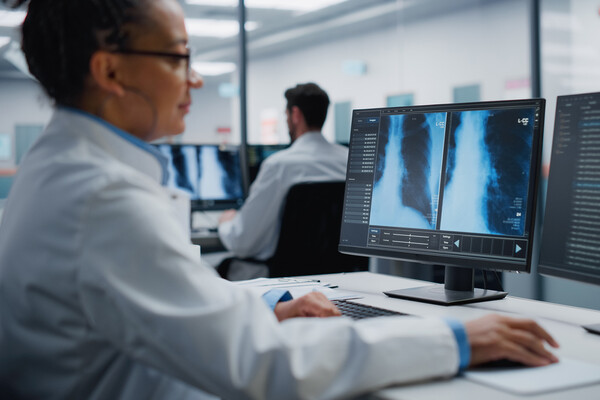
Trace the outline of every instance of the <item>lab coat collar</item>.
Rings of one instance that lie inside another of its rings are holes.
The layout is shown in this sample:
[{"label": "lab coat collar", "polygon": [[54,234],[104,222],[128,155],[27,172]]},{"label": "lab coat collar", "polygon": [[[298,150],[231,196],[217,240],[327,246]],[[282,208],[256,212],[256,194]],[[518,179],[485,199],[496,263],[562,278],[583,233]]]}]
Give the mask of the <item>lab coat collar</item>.
[{"label": "lab coat collar", "polygon": [[325,142],[327,141],[324,137],[320,131],[308,131],[299,137],[292,143],[291,147],[300,147],[308,143],[315,142]]},{"label": "lab coat collar", "polygon": [[86,137],[123,163],[149,176],[162,185],[166,185],[168,178],[168,158],[151,145],[96,116],[78,109],[66,107],[58,107],[46,131],[51,132],[54,126],[60,127],[59,131],[68,129]]}]

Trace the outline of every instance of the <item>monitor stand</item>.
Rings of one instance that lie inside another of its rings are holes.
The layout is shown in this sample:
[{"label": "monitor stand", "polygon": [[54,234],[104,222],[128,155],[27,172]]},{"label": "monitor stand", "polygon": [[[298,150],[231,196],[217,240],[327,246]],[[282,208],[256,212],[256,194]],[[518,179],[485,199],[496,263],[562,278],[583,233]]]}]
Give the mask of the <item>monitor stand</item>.
[{"label": "monitor stand", "polygon": [[501,299],[509,293],[498,291],[474,288],[474,270],[470,268],[466,268],[445,266],[445,285],[432,285],[420,287],[396,290],[384,292],[388,296],[393,297],[442,305],[455,305]]}]

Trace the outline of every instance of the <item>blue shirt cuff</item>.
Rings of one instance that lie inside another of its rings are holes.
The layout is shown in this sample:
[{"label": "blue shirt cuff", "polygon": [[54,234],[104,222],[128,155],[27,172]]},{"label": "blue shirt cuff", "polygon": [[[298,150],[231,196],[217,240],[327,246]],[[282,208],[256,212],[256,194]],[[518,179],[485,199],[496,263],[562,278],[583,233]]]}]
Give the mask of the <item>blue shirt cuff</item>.
[{"label": "blue shirt cuff", "polygon": [[272,289],[262,295],[264,300],[273,311],[278,302],[283,302],[288,301],[293,299],[293,298],[289,291],[282,289]]},{"label": "blue shirt cuff", "polygon": [[459,370],[464,370],[469,366],[471,354],[467,334],[464,325],[460,321],[448,318],[444,318],[445,321],[453,331],[455,338],[457,342],[459,353]]}]

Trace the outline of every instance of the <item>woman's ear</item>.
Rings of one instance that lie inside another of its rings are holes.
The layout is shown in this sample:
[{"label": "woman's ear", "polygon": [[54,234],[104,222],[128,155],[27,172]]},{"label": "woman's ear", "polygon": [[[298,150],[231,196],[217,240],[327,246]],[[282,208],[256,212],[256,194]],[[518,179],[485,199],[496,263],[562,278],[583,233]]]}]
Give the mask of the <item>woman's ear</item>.
[{"label": "woman's ear", "polygon": [[118,55],[105,51],[100,50],[95,52],[90,59],[90,75],[94,83],[102,90],[118,97],[122,97],[125,93],[123,86],[118,81],[120,62]]}]

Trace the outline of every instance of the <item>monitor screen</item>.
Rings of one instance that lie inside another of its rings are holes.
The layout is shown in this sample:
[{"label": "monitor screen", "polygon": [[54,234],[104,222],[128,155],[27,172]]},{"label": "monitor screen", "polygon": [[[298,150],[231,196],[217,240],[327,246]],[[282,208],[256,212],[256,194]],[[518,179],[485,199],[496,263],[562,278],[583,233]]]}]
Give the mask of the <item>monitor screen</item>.
[{"label": "monitor screen", "polygon": [[[473,292],[473,268],[530,272],[530,267],[545,103],[543,99],[505,101],[353,110],[343,218],[339,250],[346,253],[384,257],[446,266],[446,289],[467,292]],[[466,298],[462,302],[483,300]],[[438,303],[439,299],[421,299]],[[457,277],[462,274],[467,283]]]},{"label": "monitor screen", "polygon": [[188,193],[191,198],[191,207],[193,211],[200,210],[217,210],[231,208],[238,208],[243,204],[244,196],[239,151],[238,147],[222,147],[218,145],[199,145],[185,144],[181,145],[165,144],[157,144],[158,150],[169,158],[168,167],[168,186],[180,189]]},{"label": "monitor screen", "polygon": [[261,165],[264,160],[271,155],[281,150],[288,148],[290,144],[282,144],[260,145],[248,145],[247,147],[249,175],[249,180],[251,184],[255,180]]},{"label": "monitor screen", "polygon": [[539,266],[539,272],[545,274],[596,284],[600,284],[600,93],[558,96],[545,210]]}]

